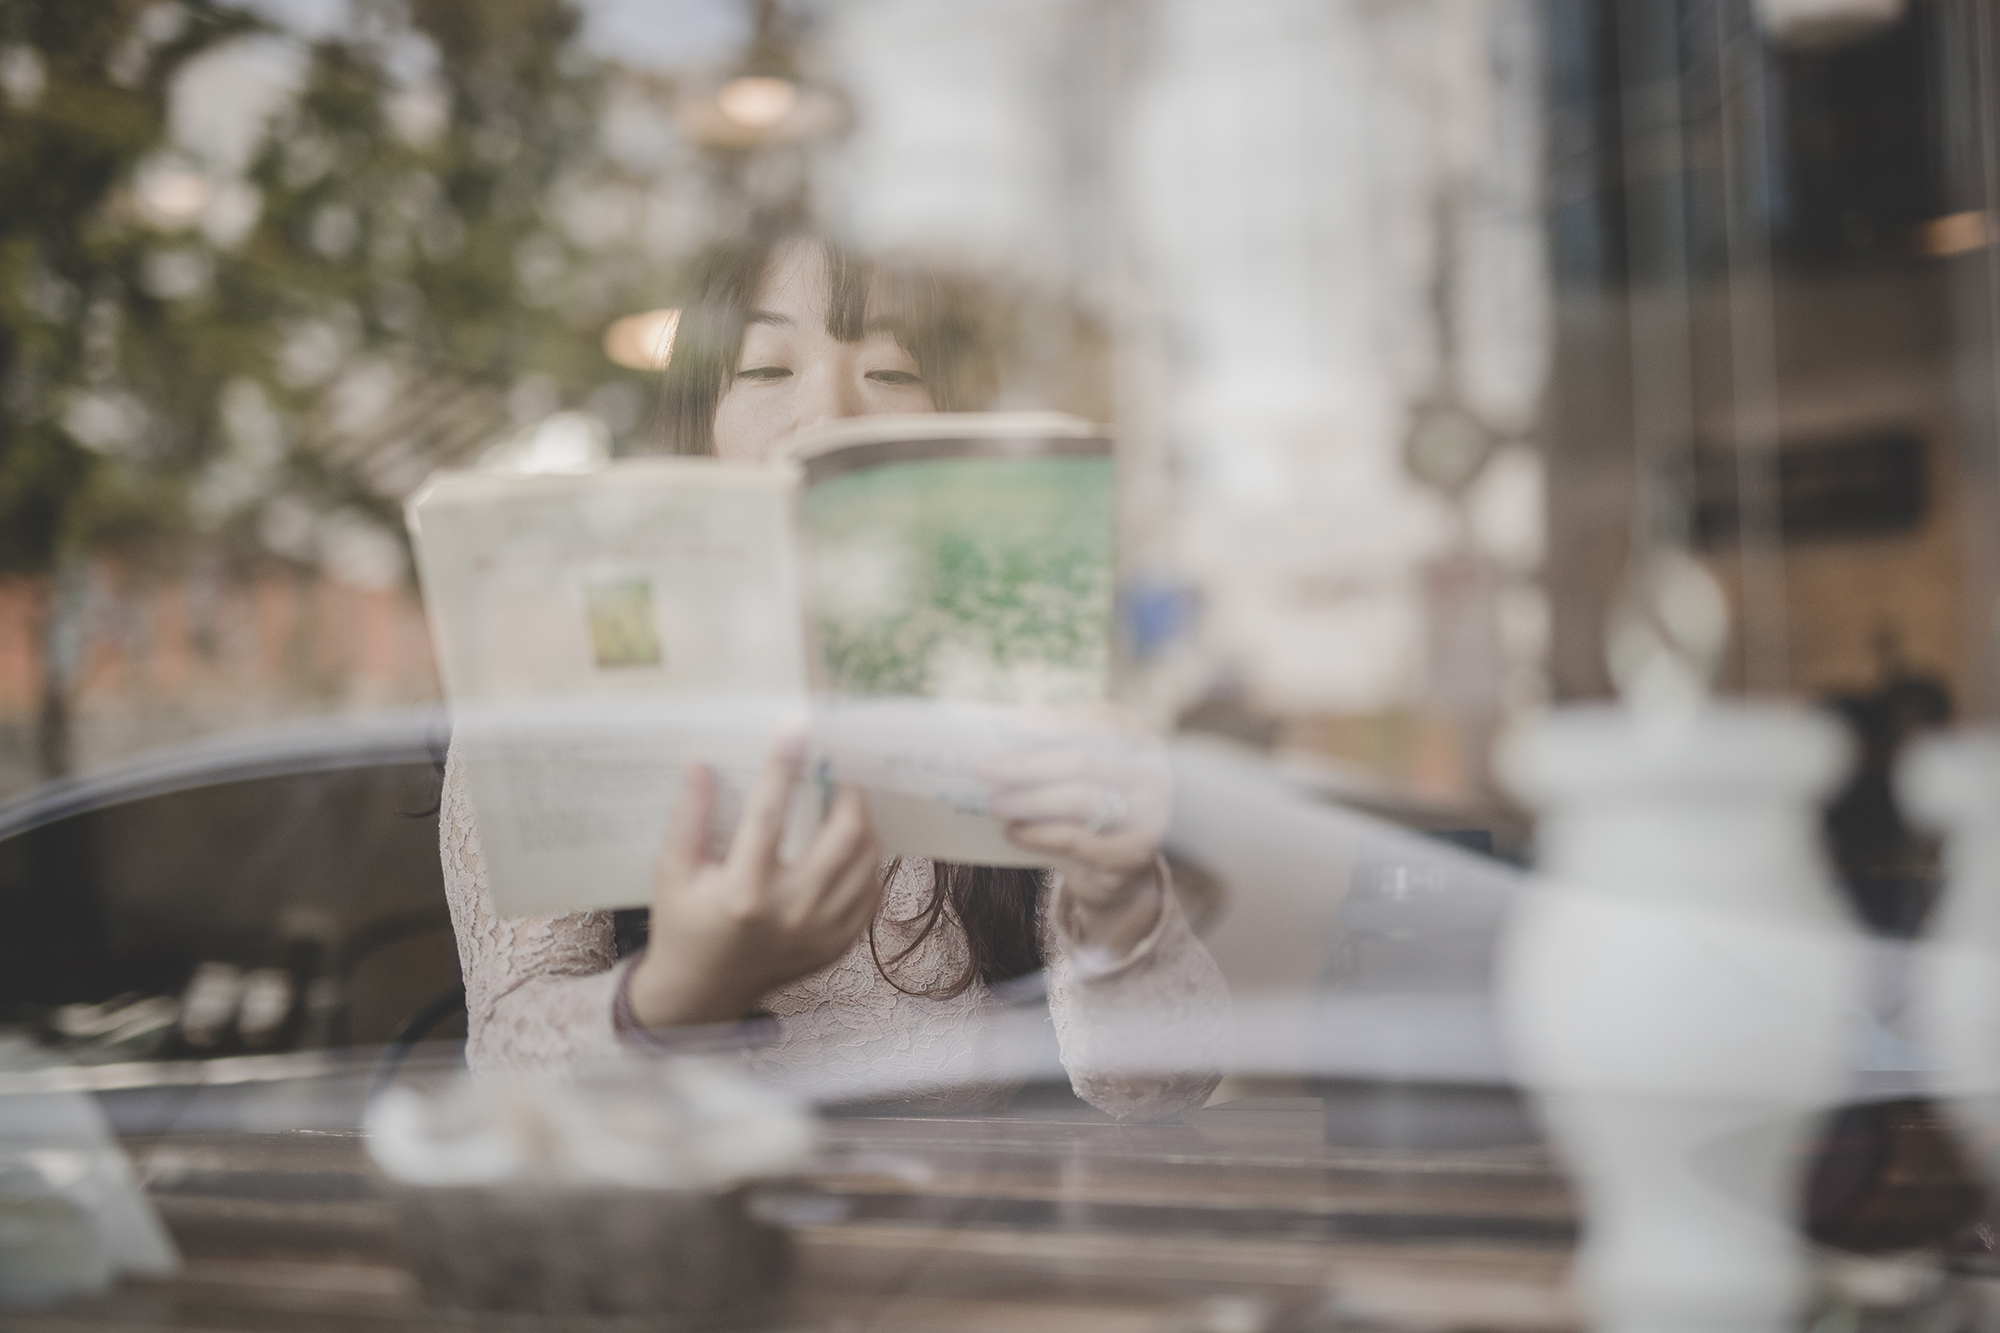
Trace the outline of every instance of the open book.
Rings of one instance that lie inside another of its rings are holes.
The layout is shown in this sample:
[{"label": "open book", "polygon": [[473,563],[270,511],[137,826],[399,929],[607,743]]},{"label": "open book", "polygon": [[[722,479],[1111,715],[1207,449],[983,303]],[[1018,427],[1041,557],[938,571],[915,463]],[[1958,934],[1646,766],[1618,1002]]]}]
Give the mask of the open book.
[{"label": "open book", "polygon": [[705,762],[717,775],[716,852],[726,845],[748,784],[781,728],[810,726],[812,779],[795,791],[785,839],[789,855],[811,834],[831,780],[865,787],[885,852],[978,864],[1044,864],[1007,841],[973,770],[981,756],[1019,740],[1018,707],[1090,704],[1105,698],[1112,637],[1114,478],[1110,444],[1094,426],[1056,413],[863,417],[801,433],[769,467],[684,458],[632,458],[580,475],[436,474],[411,501],[408,514],[437,655],[496,905],[503,915],[634,906],[647,902],[669,810],[688,762]]}]

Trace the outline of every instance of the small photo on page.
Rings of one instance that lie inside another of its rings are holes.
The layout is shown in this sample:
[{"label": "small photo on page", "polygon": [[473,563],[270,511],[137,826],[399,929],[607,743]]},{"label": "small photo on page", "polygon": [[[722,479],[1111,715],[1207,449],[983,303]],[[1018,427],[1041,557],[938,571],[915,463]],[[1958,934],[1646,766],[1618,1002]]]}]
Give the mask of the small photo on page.
[{"label": "small photo on page", "polygon": [[664,664],[654,615],[651,582],[644,578],[625,578],[589,584],[585,591],[595,660],[600,667],[657,667]]}]

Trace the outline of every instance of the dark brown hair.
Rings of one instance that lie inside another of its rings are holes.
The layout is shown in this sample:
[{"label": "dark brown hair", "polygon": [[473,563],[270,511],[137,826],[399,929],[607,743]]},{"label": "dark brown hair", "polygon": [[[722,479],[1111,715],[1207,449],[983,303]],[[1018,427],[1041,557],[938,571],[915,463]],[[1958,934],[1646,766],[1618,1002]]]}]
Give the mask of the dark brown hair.
[{"label": "dark brown hair", "polygon": [[914,360],[938,411],[968,410],[983,406],[993,387],[992,364],[966,294],[950,292],[934,272],[880,265],[824,240],[795,231],[759,230],[709,249],[696,261],[662,382],[659,411],[670,453],[712,455],[715,410],[736,369],[747,319],[773,257],[790,241],[818,245],[825,258],[829,287],[827,332],[843,342],[859,342],[870,319],[887,326]]},{"label": "dark brown hair", "polygon": [[[718,404],[736,369],[747,317],[774,256],[788,241],[803,240],[822,247],[829,281],[828,333],[845,343],[859,341],[870,316],[891,328],[916,365],[939,411],[979,407],[992,384],[991,363],[964,298],[954,299],[934,273],[888,269],[818,238],[795,231],[763,230],[713,248],[696,264],[664,375],[659,409],[669,452],[705,456],[714,453],[713,424]],[[1033,870],[934,863],[929,902],[900,924],[920,927],[906,945],[884,959],[873,920],[869,927],[870,949],[880,973],[897,990],[941,999],[960,994],[976,983],[991,986],[1038,970],[1044,965],[1038,921],[1041,877]],[[959,977],[935,987],[912,992],[896,980],[895,972],[947,918],[964,932],[968,964]]]}]

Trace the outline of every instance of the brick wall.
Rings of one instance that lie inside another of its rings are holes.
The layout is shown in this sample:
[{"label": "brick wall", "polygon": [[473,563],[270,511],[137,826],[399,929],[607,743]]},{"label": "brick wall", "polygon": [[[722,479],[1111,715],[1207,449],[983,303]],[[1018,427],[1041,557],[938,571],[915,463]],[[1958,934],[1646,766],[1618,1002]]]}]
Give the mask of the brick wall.
[{"label": "brick wall", "polygon": [[[176,742],[284,718],[426,703],[439,698],[435,669],[419,600],[407,588],[363,589],[326,577],[273,569],[242,578],[197,570],[165,576],[108,561],[91,567],[79,601],[80,657],[73,697],[75,767],[84,770]],[[43,689],[46,628],[54,593],[46,580],[0,580],[0,799],[23,791],[41,779],[33,738]]]}]

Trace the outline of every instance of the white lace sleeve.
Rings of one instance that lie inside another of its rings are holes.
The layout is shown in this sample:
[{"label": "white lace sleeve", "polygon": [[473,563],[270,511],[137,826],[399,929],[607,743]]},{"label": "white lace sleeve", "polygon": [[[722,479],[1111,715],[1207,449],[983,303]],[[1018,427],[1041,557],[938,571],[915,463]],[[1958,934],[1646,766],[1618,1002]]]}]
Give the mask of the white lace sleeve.
[{"label": "white lace sleeve", "polygon": [[468,1025],[467,1060],[472,1068],[560,1069],[578,1060],[610,1055],[621,1048],[611,1020],[617,976],[611,912],[500,918],[494,913],[478,833],[458,754],[454,749],[448,756],[440,808],[440,848],[445,884],[466,990]]},{"label": "white lace sleeve", "polygon": [[1161,916],[1150,934],[1122,958],[1097,958],[1069,943],[1060,930],[1059,889],[1044,897],[1043,932],[1050,979],[1049,1003],[1065,1069],[1078,1096],[1118,1119],[1155,1120],[1171,1118],[1201,1107],[1221,1079],[1223,1043],[1230,1005],[1227,986],[1215,962],[1193,932],[1170,890],[1164,892]]}]

